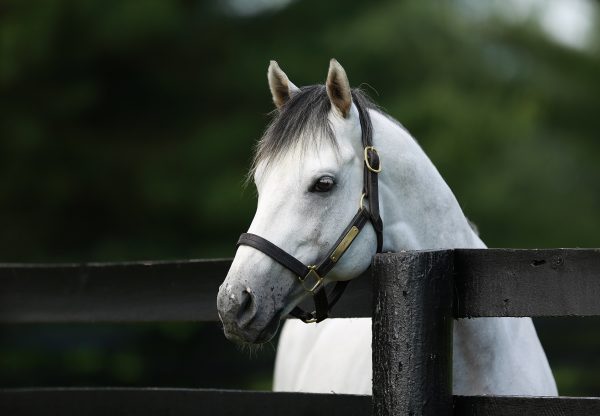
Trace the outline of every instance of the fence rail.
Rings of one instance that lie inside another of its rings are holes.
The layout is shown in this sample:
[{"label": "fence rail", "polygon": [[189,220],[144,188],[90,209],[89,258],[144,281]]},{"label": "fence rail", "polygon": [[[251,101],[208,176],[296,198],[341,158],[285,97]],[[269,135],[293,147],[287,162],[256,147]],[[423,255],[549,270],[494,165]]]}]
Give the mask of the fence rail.
[{"label": "fence rail", "polygon": [[[189,389],[143,388],[41,388],[37,389],[0,389],[0,415],[88,416],[157,416],[172,415],[183,416],[194,415],[228,416],[240,414],[247,416],[283,415],[290,416],[313,416],[317,415],[338,416],[362,416],[371,414],[372,400],[370,396],[338,394],[322,394]],[[481,396],[453,396],[452,415],[459,416],[509,416],[546,415],[590,416],[600,414],[600,403],[597,399],[564,397],[556,398],[537,397]]]},{"label": "fence rail", "polygon": [[154,416],[175,415],[180,416],[195,415],[226,416],[240,414],[247,416],[281,415],[292,416],[314,415],[355,416],[369,414],[371,406],[370,396],[297,393],[285,393],[200,389],[132,388],[47,388],[45,389],[16,389],[0,390],[0,414],[5,415],[86,416]]},{"label": "fence rail", "polygon": [[454,316],[458,318],[469,317],[516,317],[589,316],[600,315],[600,249],[546,249],[542,250],[494,249],[481,250],[461,249],[455,250],[454,259],[455,293]]},{"label": "fence rail", "polygon": [[[231,259],[164,262],[94,263],[48,265],[12,264],[0,264],[0,323],[109,322],[218,321],[216,306],[216,293],[230,266]],[[333,317],[353,317],[370,316],[371,306],[371,283],[367,277],[355,281],[335,309]]]},{"label": "fence rail", "polygon": [[[48,265],[12,264],[0,264],[0,323],[104,322],[217,321],[215,302],[216,290],[226,274],[232,261],[225,260],[195,260],[171,262],[93,263]],[[482,250],[459,249],[452,251],[454,260],[453,272],[455,284],[454,317],[513,316],[577,316],[600,315],[600,249],[559,249],[537,250],[492,249]],[[371,317],[372,291],[371,279],[362,276],[351,283],[333,312],[333,317]]]},{"label": "fence rail", "polygon": [[[515,250],[511,249],[461,250],[403,252],[376,256],[372,270],[352,283],[333,313],[337,317],[373,317],[373,396],[327,395],[296,393],[266,393],[211,390],[165,389],[0,389],[0,414],[115,415],[201,414],[228,415],[241,413],[247,416],[285,413],[289,416],[305,414],[373,414],[380,416],[401,414],[426,415],[585,415],[600,414],[600,398],[550,398],[483,396],[462,397],[451,395],[451,351],[453,318],[496,316],[505,317],[534,316],[600,316],[600,249]],[[193,260],[178,262],[151,262],[104,264],[46,265],[0,264],[0,323],[196,321],[216,321],[215,292],[230,265],[230,260]],[[402,342],[409,336],[411,343]]]}]

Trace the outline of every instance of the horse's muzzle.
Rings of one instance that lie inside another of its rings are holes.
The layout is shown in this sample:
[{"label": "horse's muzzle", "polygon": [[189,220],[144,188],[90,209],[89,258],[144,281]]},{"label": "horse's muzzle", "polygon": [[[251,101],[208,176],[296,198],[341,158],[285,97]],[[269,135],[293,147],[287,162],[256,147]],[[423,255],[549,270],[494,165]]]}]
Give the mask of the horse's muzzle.
[{"label": "horse's muzzle", "polygon": [[250,287],[236,287],[236,285],[227,284],[223,284],[220,288],[217,298],[217,305],[218,313],[224,328],[225,336],[232,341],[246,343],[261,343],[268,342],[275,334],[279,326],[280,312],[272,311],[269,313],[261,309],[259,305],[259,300]]}]

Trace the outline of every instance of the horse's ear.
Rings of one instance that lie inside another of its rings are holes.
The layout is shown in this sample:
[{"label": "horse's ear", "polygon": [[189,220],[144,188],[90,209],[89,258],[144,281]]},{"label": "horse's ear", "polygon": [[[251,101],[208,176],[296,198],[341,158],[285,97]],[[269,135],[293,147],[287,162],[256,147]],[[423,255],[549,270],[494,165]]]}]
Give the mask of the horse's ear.
[{"label": "horse's ear", "polygon": [[288,101],[291,96],[299,90],[288,78],[278,65],[276,61],[271,60],[268,70],[268,79],[270,90],[272,94],[274,104],[279,109]]},{"label": "horse's ear", "polygon": [[342,66],[335,59],[331,59],[326,84],[327,93],[332,104],[344,118],[348,116],[352,102],[350,86],[346,73]]}]

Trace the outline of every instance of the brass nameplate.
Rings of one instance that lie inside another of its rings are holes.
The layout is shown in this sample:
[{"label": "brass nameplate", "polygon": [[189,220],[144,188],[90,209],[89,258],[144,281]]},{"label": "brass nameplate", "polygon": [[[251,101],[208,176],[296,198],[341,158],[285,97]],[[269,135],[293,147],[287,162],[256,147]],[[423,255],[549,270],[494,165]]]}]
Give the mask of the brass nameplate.
[{"label": "brass nameplate", "polygon": [[330,258],[333,262],[337,262],[339,259],[348,248],[358,234],[360,230],[354,225],[347,233],[331,255]]}]

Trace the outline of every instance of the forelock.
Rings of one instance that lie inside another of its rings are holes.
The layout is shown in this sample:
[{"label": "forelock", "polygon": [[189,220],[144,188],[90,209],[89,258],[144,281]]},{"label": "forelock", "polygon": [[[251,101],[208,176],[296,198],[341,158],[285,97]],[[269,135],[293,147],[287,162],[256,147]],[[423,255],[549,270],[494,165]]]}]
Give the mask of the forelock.
[{"label": "forelock", "polygon": [[[303,86],[279,109],[272,112],[272,118],[263,135],[257,143],[251,169],[250,175],[254,174],[259,163],[264,163],[266,168],[279,157],[291,149],[299,148],[304,151],[309,145],[321,145],[321,140],[337,149],[338,145],[329,118],[329,113],[331,109],[331,103],[324,85]],[[355,101],[364,108],[377,108],[360,89],[354,89],[352,94]]]}]

